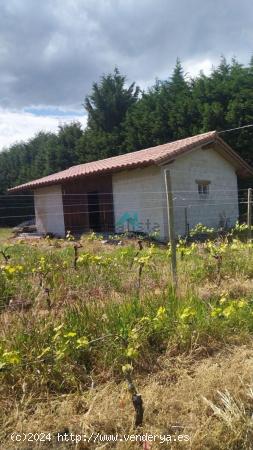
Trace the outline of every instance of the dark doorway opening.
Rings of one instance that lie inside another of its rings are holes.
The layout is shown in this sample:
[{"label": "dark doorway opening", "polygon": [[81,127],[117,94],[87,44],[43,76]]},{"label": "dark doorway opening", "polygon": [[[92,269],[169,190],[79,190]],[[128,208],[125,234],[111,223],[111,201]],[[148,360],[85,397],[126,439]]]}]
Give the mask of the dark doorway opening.
[{"label": "dark doorway opening", "polygon": [[101,231],[100,209],[99,200],[99,193],[96,191],[91,191],[93,192],[88,192],[87,196],[88,198],[88,206],[89,226],[90,230],[97,232]]}]

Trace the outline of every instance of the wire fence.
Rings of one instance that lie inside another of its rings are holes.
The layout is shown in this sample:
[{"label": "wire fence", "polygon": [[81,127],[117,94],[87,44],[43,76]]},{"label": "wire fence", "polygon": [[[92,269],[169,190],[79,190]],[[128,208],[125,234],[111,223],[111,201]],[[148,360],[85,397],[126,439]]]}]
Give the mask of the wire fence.
[{"label": "wire fence", "polygon": [[[0,226],[17,225],[23,221],[35,221],[38,217],[40,221],[47,221],[51,218],[60,218],[64,221],[72,217],[72,223],[78,217],[85,222],[83,229],[84,233],[90,229],[87,225],[91,216],[101,215],[101,231],[106,215],[112,217],[113,225],[107,223],[106,230],[112,232],[117,231],[117,223],[122,221],[125,214],[125,228],[135,223],[135,229],[138,222],[142,223],[157,216],[158,226],[163,227],[166,220],[167,204],[166,192],[162,190],[142,190],[122,189],[118,191],[102,192],[66,193],[52,194],[48,193],[35,195],[35,199],[33,194],[9,194],[0,196]],[[209,226],[219,227],[222,222],[232,226],[238,218],[245,220],[248,203],[247,195],[248,189],[227,188],[222,185],[211,189],[206,195],[200,195],[197,187],[193,190],[174,189],[171,191],[176,218],[176,222],[179,221],[179,216],[186,222],[185,227],[189,230],[199,223]],[[184,220],[181,215],[185,215]]]},{"label": "wire fence", "polygon": [[[221,187],[223,188],[212,189],[212,192],[235,192],[233,193],[242,192],[247,192],[248,188],[239,189],[235,188],[229,188]],[[16,198],[30,197],[34,198],[34,194],[15,194],[12,193],[8,194],[0,194],[0,198],[11,198],[18,197]],[[73,193],[66,193],[62,192],[61,195],[64,196],[96,196],[98,192],[89,192],[79,193],[81,192]],[[153,191],[148,190],[146,191],[142,190],[140,191],[135,191],[136,194],[163,194],[166,192],[161,190]],[[170,192],[177,193],[196,193],[196,189],[192,190],[187,189],[183,190],[174,189]],[[36,193],[36,196],[41,197],[59,197],[59,194],[50,193],[44,194],[40,193]],[[124,194],[128,195],[131,193],[128,188],[120,191],[116,191],[117,195],[124,195]],[[104,192],[99,192],[99,195],[111,195],[115,192],[111,191],[107,192],[103,191]],[[190,174],[186,173],[188,176]]]}]

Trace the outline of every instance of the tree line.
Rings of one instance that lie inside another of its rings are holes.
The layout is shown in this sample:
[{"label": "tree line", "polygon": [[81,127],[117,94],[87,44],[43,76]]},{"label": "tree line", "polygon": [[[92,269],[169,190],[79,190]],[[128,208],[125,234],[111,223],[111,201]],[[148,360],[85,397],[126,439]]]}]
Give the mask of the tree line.
[{"label": "tree line", "polygon": [[[57,133],[40,132],[28,141],[15,143],[0,153],[0,194],[5,194],[8,188],[67,168],[74,165],[138,150],[211,130],[224,130],[253,123],[253,57],[247,66],[241,64],[234,58],[228,63],[223,56],[218,66],[213,68],[208,76],[202,72],[194,78],[187,74],[178,59],[171,75],[165,80],[156,80],[154,84],[143,92],[134,82],[128,86],[126,77],[116,67],[111,74],[103,75],[98,82],[93,83],[90,95],[86,96],[83,105],[88,117],[86,128],[83,130],[79,121],[59,126]],[[253,165],[252,141],[253,137],[253,127],[221,135],[246,161]]]}]

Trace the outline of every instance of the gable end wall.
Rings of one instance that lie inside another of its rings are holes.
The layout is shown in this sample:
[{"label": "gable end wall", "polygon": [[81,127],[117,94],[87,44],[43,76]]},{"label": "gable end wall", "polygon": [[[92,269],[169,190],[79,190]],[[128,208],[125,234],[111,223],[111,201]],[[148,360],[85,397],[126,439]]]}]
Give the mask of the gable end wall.
[{"label": "gable end wall", "polygon": [[[221,225],[222,221],[226,221],[228,226],[233,226],[238,218],[239,214],[238,205],[238,195],[237,176],[235,172],[235,168],[225,159],[213,149],[204,150],[198,149],[179,158],[172,164],[167,166],[171,171],[172,188],[174,193],[175,229],[177,234],[181,235],[185,235],[186,229],[186,217],[191,230],[196,224],[201,223],[209,227],[217,228]],[[209,193],[207,198],[201,199],[198,192],[198,186],[195,180],[203,180],[210,181],[209,188]]]}]

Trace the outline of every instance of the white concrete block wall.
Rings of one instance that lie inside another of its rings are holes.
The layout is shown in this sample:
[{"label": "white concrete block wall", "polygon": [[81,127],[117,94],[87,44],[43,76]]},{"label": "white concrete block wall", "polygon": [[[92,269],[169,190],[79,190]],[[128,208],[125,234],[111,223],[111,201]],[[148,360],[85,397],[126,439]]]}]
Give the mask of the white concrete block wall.
[{"label": "white concrete block wall", "polygon": [[53,233],[60,236],[65,236],[65,231],[64,218],[62,196],[62,190],[60,185],[55,185],[51,186],[37,189],[34,192],[34,199],[36,220],[36,224],[38,232],[43,233]]},{"label": "white concrete block wall", "polygon": [[[238,203],[238,196],[237,177],[234,167],[216,151],[212,149],[205,150],[197,149],[187,154],[177,158],[175,162],[167,166],[171,171],[172,189],[174,193],[175,229],[177,234],[184,235],[186,230],[185,223],[185,207],[187,207],[187,219],[190,229],[199,223],[215,228],[219,227],[221,220],[225,219],[230,226],[234,225],[239,216]],[[203,180],[210,181],[209,188],[209,193],[207,197],[201,200],[198,190],[198,186],[195,180]]]},{"label": "white concrete block wall", "polygon": [[157,229],[162,238],[165,235],[164,225],[165,221],[164,217],[166,213],[164,189],[160,168],[155,165],[150,167],[128,170],[113,174],[112,180],[113,188],[115,226],[116,232],[122,232],[127,231],[129,225],[129,230],[142,231],[150,233]]}]

